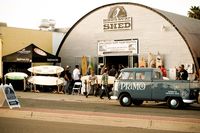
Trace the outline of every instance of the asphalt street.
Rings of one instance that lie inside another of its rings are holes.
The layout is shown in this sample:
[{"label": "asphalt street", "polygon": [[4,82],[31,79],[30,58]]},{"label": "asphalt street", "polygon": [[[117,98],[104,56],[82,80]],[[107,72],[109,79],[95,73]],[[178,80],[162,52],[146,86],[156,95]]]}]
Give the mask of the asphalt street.
[{"label": "asphalt street", "polygon": [[[135,131],[144,133],[149,132],[182,132],[191,132],[198,133],[200,130],[200,104],[194,104],[183,109],[179,110],[173,110],[168,108],[165,103],[147,102],[140,106],[123,107],[119,105],[119,102],[114,100],[108,100],[107,98],[101,99],[98,97],[90,96],[87,98],[81,95],[70,95],[60,94],[42,93],[20,92],[16,92],[16,93],[21,105],[20,109],[10,109],[5,105],[0,108],[0,121],[1,125],[0,130],[8,133],[12,133],[13,128],[16,128],[20,133],[30,130],[35,127],[38,131],[42,131],[46,132],[47,129],[53,131],[67,130],[70,129],[73,131],[80,132],[82,131],[95,132],[91,130],[102,132],[111,132],[117,130],[116,132],[135,132]],[[56,129],[47,128],[45,124]],[[59,125],[57,130],[53,125]],[[84,128],[75,129],[76,126]],[[36,123],[42,123],[40,124],[34,124]],[[66,125],[72,125],[68,127]],[[94,129],[100,129],[97,131]],[[22,128],[24,125],[24,129]],[[120,128],[121,130],[117,129]]]},{"label": "asphalt street", "polygon": [[[185,107],[184,109],[176,110],[169,109],[167,105],[165,103],[161,103],[149,102],[144,104],[140,106],[136,106],[132,105],[131,107],[124,107],[120,106],[118,102],[109,102],[106,98],[104,101],[106,102],[104,104],[102,100],[100,103],[88,102],[89,98],[84,102],[82,101],[63,101],[65,100],[60,101],[33,99],[29,99],[19,98],[22,107],[33,108],[53,109],[68,110],[84,111],[95,112],[101,112],[114,113],[125,114],[142,115],[146,115],[165,116],[171,117],[188,118],[196,118],[200,119],[200,106],[197,104]],[[69,96],[67,97],[71,97],[73,96]],[[99,98],[94,98],[97,99]]]},{"label": "asphalt street", "polygon": [[6,118],[1,118],[0,116],[0,132],[3,133],[182,133],[180,132],[171,131],[157,130],[147,129],[128,127],[121,127],[103,126],[96,125],[78,124],[72,123],[52,122],[47,121],[31,120],[20,119]]}]

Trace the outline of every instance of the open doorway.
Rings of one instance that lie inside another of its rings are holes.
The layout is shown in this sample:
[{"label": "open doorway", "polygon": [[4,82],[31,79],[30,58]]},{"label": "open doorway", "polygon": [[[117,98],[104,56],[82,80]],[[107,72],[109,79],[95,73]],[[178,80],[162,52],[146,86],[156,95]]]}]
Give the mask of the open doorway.
[{"label": "open doorway", "polygon": [[109,56],[99,57],[98,60],[98,64],[99,66],[98,73],[100,73],[101,69],[105,64],[109,70],[112,66],[113,64],[114,66],[118,71],[118,69],[119,65],[123,65],[125,67],[137,67],[138,65],[138,56],[136,55],[134,56]]},{"label": "open doorway", "polygon": [[105,61],[106,67],[107,65],[110,69],[113,64],[116,68],[117,69],[118,69],[118,65],[121,64],[125,67],[129,66],[128,65],[128,56],[107,56],[105,57]]}]

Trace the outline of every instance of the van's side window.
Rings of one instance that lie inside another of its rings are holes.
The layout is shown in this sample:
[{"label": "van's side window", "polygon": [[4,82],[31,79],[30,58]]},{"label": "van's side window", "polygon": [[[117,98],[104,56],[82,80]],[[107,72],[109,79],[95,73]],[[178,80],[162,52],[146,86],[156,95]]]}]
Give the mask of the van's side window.
[{"label": "van's side window", "polygon": [[152,78],[156,79],[160,79],[161,77],[161,73],[159,72],[155,72],[154,75],[154,77]]},{"label": "van's side window", "polygon": [[122,72],[119,77],[118,79],[134,79],[134,75],[133,72]]},{"label": "van's side window", "polygon": [[127,79],[134,79],[134,72],[130,72],[129,78]]},{"label": "van's side window", "polygon": [[136,80],[144,80],[145,78],[145,72],[136,72]]}]

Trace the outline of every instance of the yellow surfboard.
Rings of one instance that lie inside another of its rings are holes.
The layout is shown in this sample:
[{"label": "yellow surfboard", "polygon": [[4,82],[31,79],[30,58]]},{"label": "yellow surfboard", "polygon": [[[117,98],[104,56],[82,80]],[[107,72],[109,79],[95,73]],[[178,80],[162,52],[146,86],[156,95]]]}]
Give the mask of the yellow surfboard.
[{"label": "yellow surfboard", "polygon": [[143,56],[139,61],[139,67],[146,67],[146,62]]},{"label": "yellow surfboard", "polygon": [[82,70],[82,74],[83,76],[87,75],[87,57],[85,56],[82,57],[82,62],[81,66]]}]

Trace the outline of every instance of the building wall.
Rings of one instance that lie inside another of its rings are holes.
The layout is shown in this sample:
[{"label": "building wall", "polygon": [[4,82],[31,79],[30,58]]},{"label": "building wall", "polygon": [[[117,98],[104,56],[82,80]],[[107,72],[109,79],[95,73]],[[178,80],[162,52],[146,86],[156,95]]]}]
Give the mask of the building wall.
[{"label": "building wall", "polygon": [[33,30],[17,28],[9,27],[0,27],[1,38],[3,43],[3,50],[2,52],[3,56],[6,55],[10,54],[19,50],[27,46],[32,43],[36,45],[42,49],[50,53],[52,53],[52,32],[46,31]]},{"label": "building wall", "polygon": [[147,59],[149,53],[157,54],[159,52],[164,58],[164,63],[167,68],[173,68],[178,65],[183,64],[192,64],[194,63],[190,52],[186,44],[180,35],[173,26],[165,19],[157,13],[145,7],[134,5],[120,4],[125,8],[128,17],[132,17],[132,30],[116,31],[103,31],[103,19],[107,19],[110,8],[117,5],[107,6],[103,7],[96,10],[77,23],[67,37],[60,50],[59,55],[62,59],[62,66],[69,65],[74,65],[81,62],[77,62],[76,58],[80,58],[84,55],[89,57],[92,56],[97,57],[97,42],[100,40],[108,40],[131,39],[139,39],[139,58],[144,57]]},{"label": "building wall", "polygon": [[53,49],[52,54],[56,55],[56,53],[61,42],[65,34],[65,33],[56,32],[52,32],[52,37],[53,35],[52,39],[52,43],[53,41],[52,46],[53,48],[52,51]]}]

